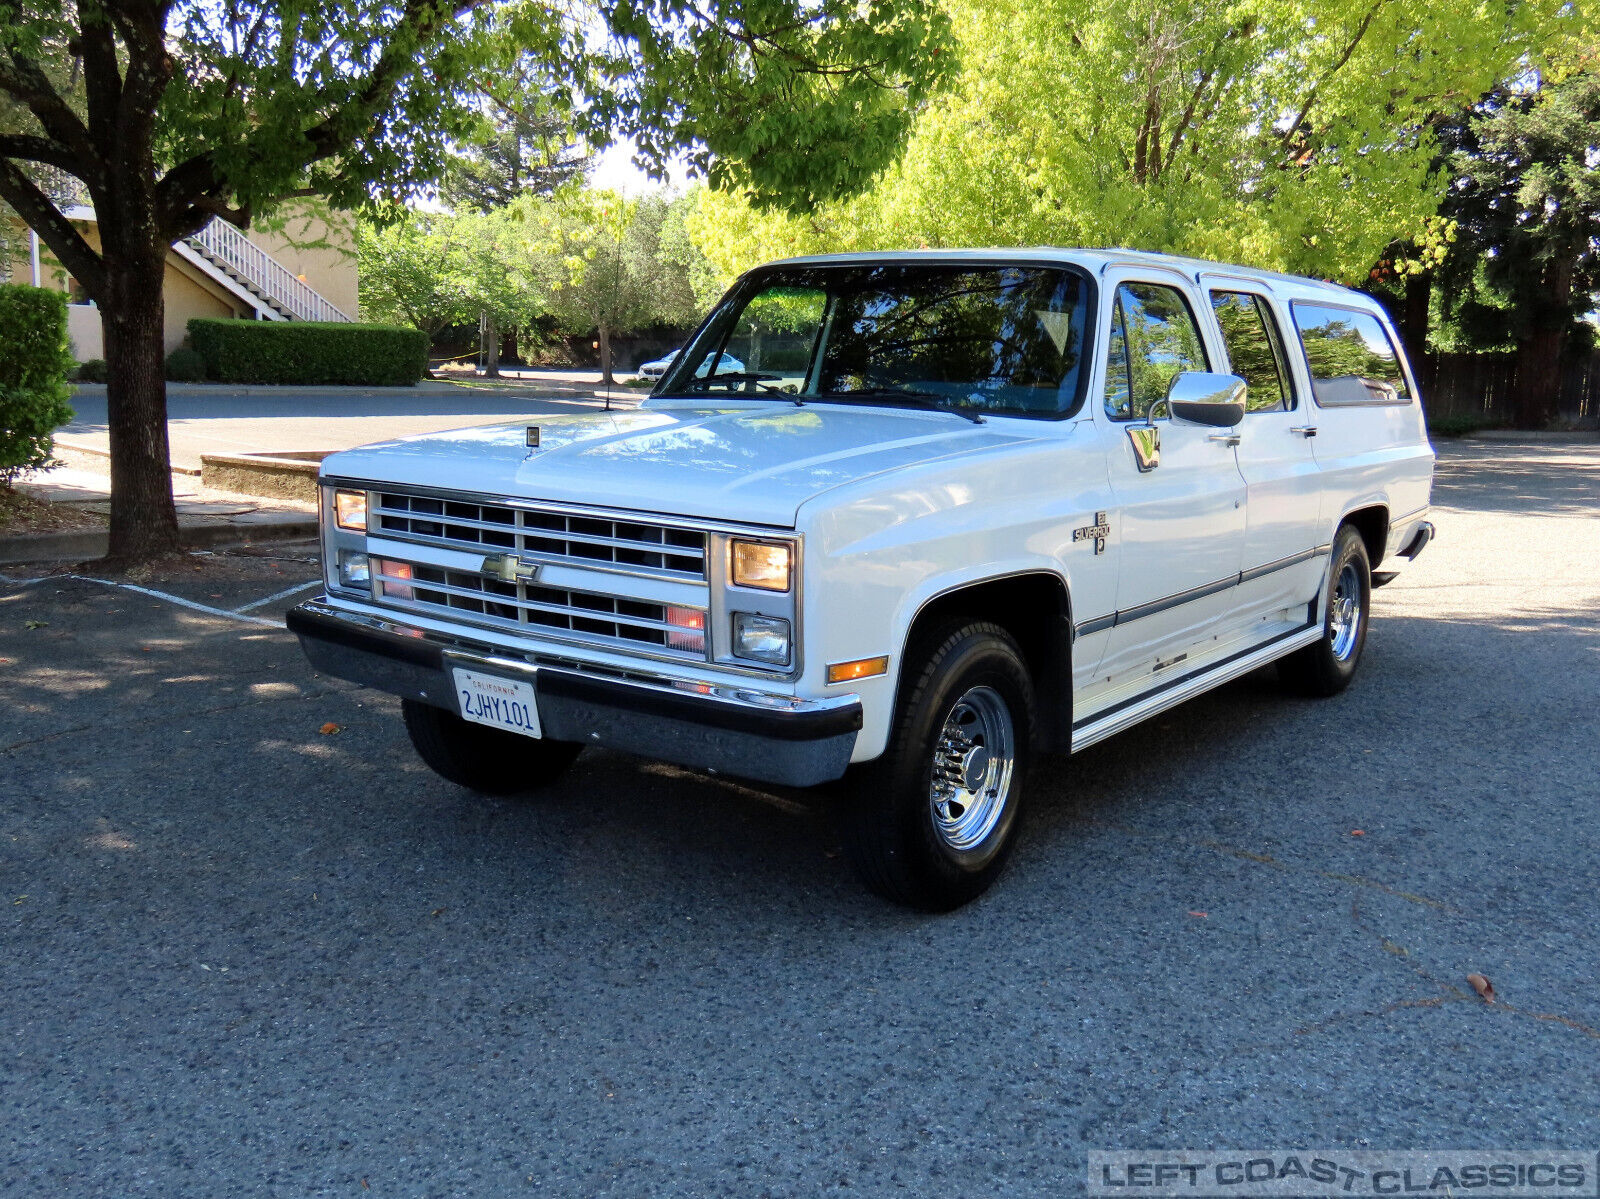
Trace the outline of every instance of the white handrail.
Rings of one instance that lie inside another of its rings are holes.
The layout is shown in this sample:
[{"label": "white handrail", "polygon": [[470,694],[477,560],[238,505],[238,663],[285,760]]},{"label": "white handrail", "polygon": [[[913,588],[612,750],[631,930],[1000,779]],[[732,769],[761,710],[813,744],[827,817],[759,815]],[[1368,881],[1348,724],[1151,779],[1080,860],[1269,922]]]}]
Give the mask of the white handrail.
[{"label": "white handrail", "polygon": [[208,257],[232,269],[238,276],[275,305],[300,320],[313,321],[352,322],[353,318],[335,306],[232,225],[214,218],[210,223],[187,240]]}]

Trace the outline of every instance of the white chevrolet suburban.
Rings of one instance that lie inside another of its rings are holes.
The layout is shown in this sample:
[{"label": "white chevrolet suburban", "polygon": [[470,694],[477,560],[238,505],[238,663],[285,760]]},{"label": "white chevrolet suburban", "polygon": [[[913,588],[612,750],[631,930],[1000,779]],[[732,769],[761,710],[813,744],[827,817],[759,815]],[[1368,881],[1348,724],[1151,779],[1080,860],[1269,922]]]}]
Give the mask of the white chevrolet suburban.
[{"label": "white chevrolet suburban", "polygon": [[839,806],[846,848],[865,883],[890,899],[933,910],[966,903],[993,882],[1016,839],[1028,767],[1041,753],[1069,754],[1271,661],[1298,691],[1331,696],[1348,684],[1363,652],[1372,586],[1426,546],[1433,459],[1414,382],[1385,313],[1366,295],[1306,279],[1139,252],[1038,249],[828,256],[775,262],[736,282],[637,411],[583,413],[390,441],[332,455],[321,466],[326,594],[292,611],[288,622],[318,670],[397,694],[419,756],[446,780],[490,793],[549,787],[590,744],[769,783],[806,786],[850,776]]}]

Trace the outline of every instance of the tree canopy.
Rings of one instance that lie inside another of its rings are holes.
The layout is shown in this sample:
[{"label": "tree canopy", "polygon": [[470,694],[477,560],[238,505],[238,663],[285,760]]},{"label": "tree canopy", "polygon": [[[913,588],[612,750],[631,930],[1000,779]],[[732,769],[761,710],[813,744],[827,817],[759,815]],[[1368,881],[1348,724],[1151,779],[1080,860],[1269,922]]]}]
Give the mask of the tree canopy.
[{"label": "tree canopy", "polygon": [[440,186],[440,197],[453,208],[485,211],[505,207],[524,194],[549,195],[562,186],[582,179],[593,157],[585,146],[572,138],[569,118],[549,103],[543,95],[534,90],[507,102],[492,102],[481,116],[469,142],[452,158]]},{"label": "tree canopy", "polygon": [[1223,5],[1204,0],[1138,0],[1116,7],[1082,0],[957,0],[951,11],[964,65],[958,80],[917,118],[905,156],[862,195],[800,216],[764,212],[759,197],[725,189],[707,193],[694,227],[707,252],[727,275],[774,254],[863,247],[1059,244],[1120,245],[1187,253],[1351,281],[1362,279],[1385,245],[1419,227],[1438,205],[1432,125],[1513,74],[1571,14],[1560,0],[1518,0],[1490,7],[1471,0],[1318,0],[1249,0]]},{"label": "tree canopy", "polygon": [[1518,350],[1525,406],[1518,423],[1537,428],[1553,414],[1560,356],[1577,334],[1588,344],[1590,328],[1580,319],[1593,308],[1600,289],[1600,75],[1581,71],[1561,80],[1496,89],[1447,131],[1451,182],[1439,212],[1454,225],[1454,240],[1436,275],[1443,312],[1454,319],[1468,344],[1491,349],[1512,343]]},{"label": "tree canopy", "polygon": [[[109,374],[108,404],[112,462],[111,547],[115,557],[141,557],[176,546],[162,376],[162,285],[167,248],[217,216],[245,228],[288,198],[314,192],[341,208],[382,206],[439,181],[452,145],[470,139],[477,94],[530,60],[553,82],[593,141],[633,132],[651,160],[682,147],[715,178],[741,181],[763,199],[805,207],[846,193],[894,157],[915,108],[942,76],[948,27],[931,0],[593,0],[569,6],[526,0],[42,0],[0,0],[0,89],[21,119],[0,129],[0,196],[26,220],[102,309]],[[98,245],[90,244],[38,182],[46,167],[70,174],[97,210]]]},{"label": "tree canopy", "polygon": [[692,324],[717,292],[707,264],[685,232],[683,214],[690,201],[655,195],[630,200],[614,192],[570,186],[549,197],[525,194],[504,208],[482,213],[417,213],[386,226],[364,226],[359,235],[363,316],[409,324],[435,334],[448,325],[470,322],[487,312],[500,331],[521,336],[555,327],[569,334],[599,334],[604,368],[611,336],[656,326]]}]

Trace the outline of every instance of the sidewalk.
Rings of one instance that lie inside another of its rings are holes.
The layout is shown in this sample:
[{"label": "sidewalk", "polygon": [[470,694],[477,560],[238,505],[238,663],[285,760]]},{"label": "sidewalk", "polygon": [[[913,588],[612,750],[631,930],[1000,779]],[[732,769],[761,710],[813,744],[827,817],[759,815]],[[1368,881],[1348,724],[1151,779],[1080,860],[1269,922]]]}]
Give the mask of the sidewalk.
[{"label": "sidewalk", "polygon": [[[174,473],[173,492],[184,546],[195,548],[233,543],[309,538],[317,535],[316,507],[283,500],[266,500],[205,489],[196,476]],[[56,504],[66,504],[101,517],[109,517],[109,478],[101,467],[105,460],[62,448],[57,455],[65,465],[29,476],[17,489],[35,498]],[[0,535],[0,565],[88,560],[107,554],[108,534],[104,525],[48,532]]]}]

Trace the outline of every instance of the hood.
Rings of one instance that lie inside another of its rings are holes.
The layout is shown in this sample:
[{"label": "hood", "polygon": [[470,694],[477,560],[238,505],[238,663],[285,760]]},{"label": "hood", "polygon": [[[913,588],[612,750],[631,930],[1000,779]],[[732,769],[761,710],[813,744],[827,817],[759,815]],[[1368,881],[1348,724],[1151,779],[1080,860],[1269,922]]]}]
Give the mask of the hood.
[{"label": "hood", "polygon": [[[940,458],[1033,440],[1031,435],[941,412],[831,404],[763,406],[696,406],[535,417],[515,424],[481,426],[375,443],[328,456],[321,465],[324,476],[444,489],[510,498],[621,508],[705,519],[794,527],[800,505],[825,491],[881,473]],[[525,445],[528,425],[540,428],[540,446],[530,451]]]}]

